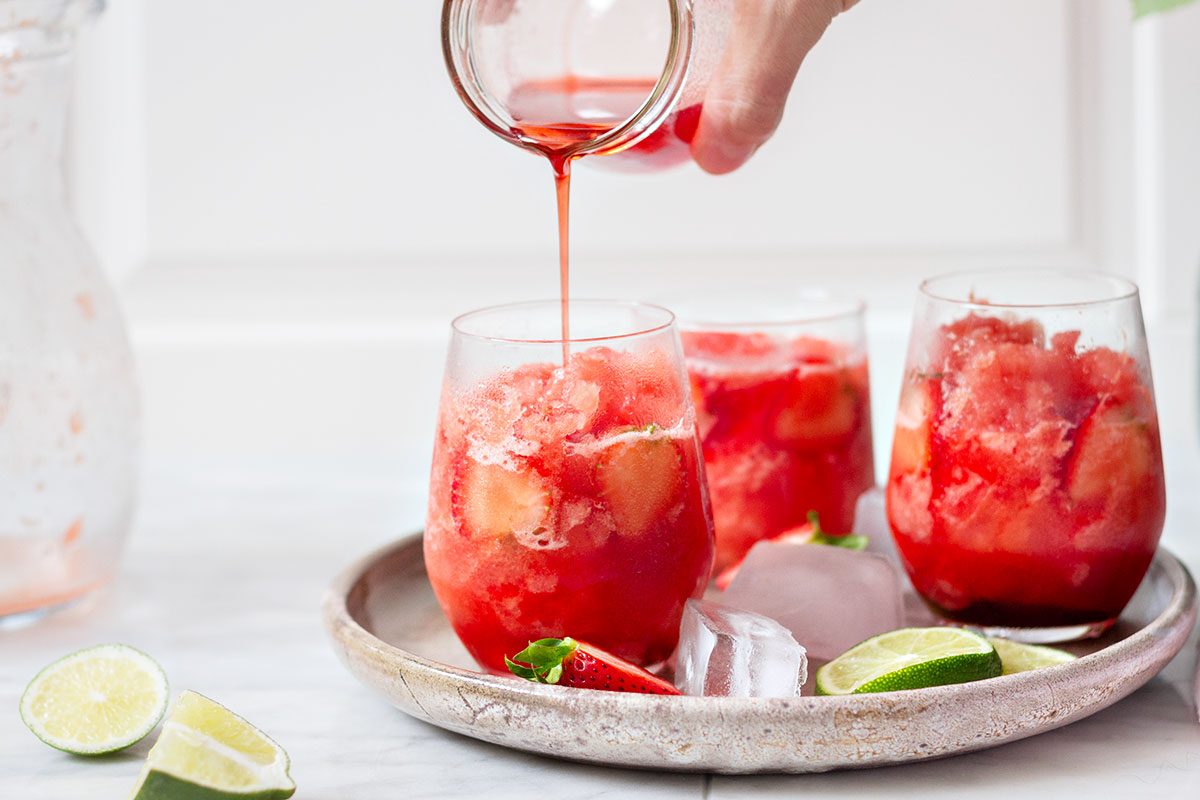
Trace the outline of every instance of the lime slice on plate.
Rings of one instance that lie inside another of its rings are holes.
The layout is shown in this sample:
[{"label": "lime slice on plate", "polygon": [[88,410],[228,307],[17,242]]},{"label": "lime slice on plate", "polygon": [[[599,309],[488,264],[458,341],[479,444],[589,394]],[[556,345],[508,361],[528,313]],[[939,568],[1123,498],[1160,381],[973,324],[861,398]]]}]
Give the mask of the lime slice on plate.
[{"label": "lime slice on plate", "polygon": [[1042,646],[1023,644],[1000,638],[988,639],[995,648],[1002,662],[1002,674],[1007,675],[1053,666],[1077,660],[1077,657],[1063,650]]},{"label": "lime slice on plate", "polygon": [[162,668],[145,653],[123,644],[106,644],[85,649],[66,656],[43,669],[29,684],[20,701],[20,717],[36,736],[50,746],[77,755],[98,755],[119,751],[141,740],[153,730],[165,712],[168,699],[168,683]]},{"label": "lime slice on plate", "polygon": [[948,627],[899,629],[867,639],[819,669],[816,675],[816,691],[818,695],[843,695],[915,689],[973,681],[1000,675],[1002,667],[997,651],[986,638],[966,630]]},{"label": "lime slice on plate", "polygon": [[187,690],[181,694],[163,728],[163,732],[149,754],[133,796],[134,800],[246,800],[273,800],[291,797],[296,788],[288,773],[290,761],[282,748],[251,724],[210,699]]}]

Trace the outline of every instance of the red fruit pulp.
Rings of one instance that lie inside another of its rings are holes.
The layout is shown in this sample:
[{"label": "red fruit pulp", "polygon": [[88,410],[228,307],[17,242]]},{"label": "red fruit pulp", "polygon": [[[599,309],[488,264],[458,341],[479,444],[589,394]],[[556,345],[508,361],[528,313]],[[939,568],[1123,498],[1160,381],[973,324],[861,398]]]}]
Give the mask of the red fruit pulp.
[{"label": "red fruit pulp", "polygon": [[1039,323],[971,315],[938,331],[927,372],[908,374],[903,392],[887,491],[888,519],[916,590],[946,616],[959,622],[996,627],[1049,627],[1105,624],[1116,618],[1142,580],[1155,551],[1165,516],[1165,494],[1158,425],[1151,392],[1132,356],[1104,348],[1078,350],[1078,332],[1057,334],[1047,343]]},{"label": "red fruit pulp", "polygon": [[716,569],[723,570],[741,560],[756,541],[776,536],[807,521],[808,512],[816,510],[826,531],[837,535],[851,532],[856,499],[874,484],[874,474],[868,374],[866,358],[832,342],[801,337],[782,340],[765,334],[684,332],[683,339],[689,367],[713,509],[717,541]]},{"label": "red fruit pulp", "polygon": [[504,657],[520,651],[532,639],[572,634],[638,665],[652,665],[666,660],[675,648],[684,602],[702,591],[711,571],[713,548],[711,518],[692,418],[670,354],[660,351],[633,354],[595,348],[571,356],[565,369],[548,363],[528,365],[499,375],[464,392],[445,392],[436,439],[425,547],[427,569],[438,600],[466,648],[484,668],[505,672]]}]

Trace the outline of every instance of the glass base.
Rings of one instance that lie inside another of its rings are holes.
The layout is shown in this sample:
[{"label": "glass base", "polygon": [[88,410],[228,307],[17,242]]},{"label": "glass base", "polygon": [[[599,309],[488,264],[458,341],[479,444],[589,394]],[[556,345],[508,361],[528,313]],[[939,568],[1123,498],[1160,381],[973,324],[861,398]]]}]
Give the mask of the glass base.
[{"label": "glass base", "polygon": [[1027,644],[1056,644],[1096,638],[1108,631],[1117,622],[1115,618],[1101,622],[1051,627],[1013,627],[972,625],[948,620],[944,623],[969,628],[989,637],[996,637]]},{"label": "glass base", "polygon": [[94,584],[82,588],[73,594],[67,595],[60,594],[46,599],[42,604],[23,607],[19,609],[7,610],[0,614],[0,632],[27,627],[57,613],[85,604],[97,593],[100,587]]}]

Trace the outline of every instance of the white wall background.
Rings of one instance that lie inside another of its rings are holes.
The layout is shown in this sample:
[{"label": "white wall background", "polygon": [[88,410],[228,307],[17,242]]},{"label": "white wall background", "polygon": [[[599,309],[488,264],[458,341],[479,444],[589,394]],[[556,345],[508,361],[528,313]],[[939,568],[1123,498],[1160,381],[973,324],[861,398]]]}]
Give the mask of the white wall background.
[{"label": "white wall background", "polygon": [[[486,134],[458,103],[441,66],[437,1],[336,0],[116,0],[84,49],[74,154],[75,190],[84,224],[125,292],[142,363],[151,450],[221,463],[319,458],[383,469],[414,484],[424,477],[448,320],[457,310],[556,292],[552,194],[546,165]],[[920,277],[953,269],[1011,265],[1107,269],[1139,279],[1146,291],[1165,430],[1174,438],[1193,439],[1192,285],[1200,255],[1200,5],[1133,25],[1126,0],[865,0],[834,27],[806,65],[778,138],[739,174],[715,180],[691,168],[649,178],[580,170],[575,194],[575,279],[580,294],[654,297],[683,284],[711,291],[817,284],[865,296],[870,301],[878,449],[885,456],[912,295]]]}]

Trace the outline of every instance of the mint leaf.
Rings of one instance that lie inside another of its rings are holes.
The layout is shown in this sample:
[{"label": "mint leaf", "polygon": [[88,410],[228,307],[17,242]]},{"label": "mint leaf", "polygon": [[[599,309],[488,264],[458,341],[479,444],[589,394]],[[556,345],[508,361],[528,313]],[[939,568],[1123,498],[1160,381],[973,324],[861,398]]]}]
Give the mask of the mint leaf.
[{"label": "mint leaf", "polygon": [[1169,10],[1186,5],[1193,0],[1133,0],[1133,8],[1135,18],[1139,18],[1153,14]]}]

